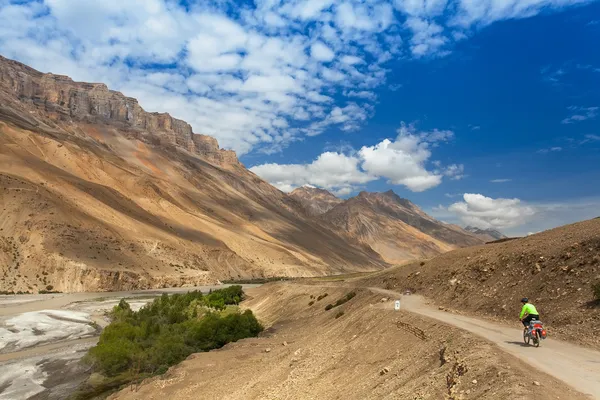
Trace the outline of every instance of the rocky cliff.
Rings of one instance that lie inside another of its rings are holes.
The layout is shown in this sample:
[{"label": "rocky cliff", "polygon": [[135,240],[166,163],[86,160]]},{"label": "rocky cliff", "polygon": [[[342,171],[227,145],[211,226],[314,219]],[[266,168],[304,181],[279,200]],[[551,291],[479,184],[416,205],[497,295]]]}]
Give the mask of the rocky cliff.
[{"label": "rocky cliff", "polygon": [[146,140],[156,140],[163,145],[175,145],[202,156],[208,160],[224,166],[239,164],[235,152],[220,149],[216,139],[205,135],[194,134],[191,127],[187,122],[174,118],[167,113],[150,113],[145,111],[134,98],[128,97],[119,92],[111,90],[103,83],[89,83],[75,82],[67,76],[39,72],[27,66],[0,56],[0,91],[6,96],[42,113],[56,122],[80,122],[110,125],[120,129],[136,131],[141,134],[152,136]]}]

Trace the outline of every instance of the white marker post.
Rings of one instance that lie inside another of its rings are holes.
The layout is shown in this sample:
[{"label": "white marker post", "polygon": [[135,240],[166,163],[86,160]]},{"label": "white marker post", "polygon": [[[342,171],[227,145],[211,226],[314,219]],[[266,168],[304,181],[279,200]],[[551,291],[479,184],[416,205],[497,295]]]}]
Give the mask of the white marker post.
[{"label": "white marker post", "polygon": [[396,311],[399,311],[400,309],[400,300],[396,300],[395,303],[395,307],[394,307]]}]

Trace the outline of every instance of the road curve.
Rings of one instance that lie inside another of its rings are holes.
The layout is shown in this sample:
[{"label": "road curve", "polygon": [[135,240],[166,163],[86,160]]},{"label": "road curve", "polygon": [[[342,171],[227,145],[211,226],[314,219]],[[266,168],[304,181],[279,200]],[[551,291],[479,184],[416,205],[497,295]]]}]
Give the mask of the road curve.
[{"label": "road curve", "polygon": [[[600,399],[600,352],[584,348],[550,338],[542,342],[539,348],[527,345],[522,342],[522,329],[515,327],[515,328],[478,319],[441,311],[427,304],[425,299],[415,295],[405,296],[396,292],[379,288],[369,287],[370,291],[384,295],[393,299],[401,299],[401,309],[428,317],[470,332],[480,336],[494,343],[504,351],[524,361],[537,369],[550,375],[564,382],[580,392],[591,396],[596,399]],[[392,308],[394,303],[388,303],[388,307]]]}]

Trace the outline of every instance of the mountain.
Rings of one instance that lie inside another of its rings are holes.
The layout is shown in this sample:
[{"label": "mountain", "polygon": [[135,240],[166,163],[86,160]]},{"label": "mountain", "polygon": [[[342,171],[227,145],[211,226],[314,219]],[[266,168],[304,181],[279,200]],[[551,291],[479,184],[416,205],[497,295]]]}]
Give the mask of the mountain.
[{"label": "mountain", "polygon": [[269,276],[305,276],[378,269],[386,266],[380,257],[370,249],[310,219],[297,202],[247,170],[232,151],[220,149],[215,138],[193,133],[190,125],[167,114],[145,112],[136,100],[109,89],[103,84],[75,82],[65,76],[41,73],[20,63],[0,57],[0,276],[0,290],[9,291],[57,290],[62,291],[110,290],[202,284],[220,280]]},{"label": "mountain", "polygon": [[481,229],[476,227],[470,226],[466,226],[465,230],[471,233],[480,238],[486,242],[503,239],[508,237],[496,230],[492,229]]},{"label": "mountain", "polygon": [[410,201],[399,197],[391,190],[384,193],[374,193],[364,192],[337,205],[324,214],[319,218],[326,224],[367,245],[380,254],[387,262],[396,263],[419,258],[426,258],[460,247],[482,244],[481,240],[458,227],[447,225],[431,217]]},{"label": "mountain", "polygon": [[289,196],[298,201],[304,208],[309,215],[315,217],[325,213],[337,205],[344,202],[326,190],[307,186],[303,186],[296,189],[289,193]]}]

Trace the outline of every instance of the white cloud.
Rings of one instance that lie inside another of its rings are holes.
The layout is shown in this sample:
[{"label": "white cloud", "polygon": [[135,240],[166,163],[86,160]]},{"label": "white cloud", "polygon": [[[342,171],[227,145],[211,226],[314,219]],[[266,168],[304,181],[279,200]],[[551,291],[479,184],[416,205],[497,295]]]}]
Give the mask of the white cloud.
[{"label": "white cloud", "polygon": [[354,97],[366,99],[372,101],[376,100],[377,98],[376,94],[370,91],[357,91],[352,90],[348,91],[344,91],[344,95],[348,97]]},{"label": "white cloud", "polygon": [[580,4],[588,3],[591,0],[504,0],[500,1],[496,0],[459,0],[457,3],[459,4],[457,12],[449,24],[465,27],[469,27],[475,25],[480,26],[484,26],[500,20],[515,19],[531,17],[538,14],[543,11],[553,9],[558,10],[565,7]]},{"label": "white cloud", "polygon": [[585,134],[585,139],[581,142],[582,144],[590,142],[596,142],[600,141],[600,135],[591,134],[587,134],[586,136]]},{"label": "white cloud", "polygon": [[[346,148],[348,155],[340,152],[326,152],[310,164],[263,164],[250,169],[282,190],[288,191],[307,183],[328,189],[339,190],[343,188],[345,192],[352,191],[358,185],[381,178],[387,179],[391,184],[402,185],[415,192],[420,192],[439,185],[442,181],[444,175],[452,179],[461,179],[465,168],[462,164],[454,164],[442,169],[445,171],[437,173],[426,168],[431,155],[431,149],[453,137],[453,132],[436,130],[425,132],[418,132],[413,125],[407,125],[403,123],[395,140],[386,139],[373,146],[363,146],[357,153]],[[356,111],[348,112],[340,109],[340,112],[333,112],[326,120],[344,124],[348,122],[349,115],[355,115]]]},{"label": "white cloud", "polygon": [[341,58],[341,62],[349,65],[362,64],[364,63],[364,60],[359,57],[355,56],[346,55]]},{"label": "white cloud", "polygon": [[553,146],[555,147],[545,148],[541,149],[537,151],[537,153],[544,154],[546,154],[552,152],[559,152],[563,150],[563,148],[558,146]]},{"label": "white cloud", "polygon": [[479,194],[464,193],[463,198],[464,202],[458,202],[453,204],[448,207],[448,211],[456,215],[464,224],[474,226],[483,229],[503,229],[515,227],[526,223],[536,212],[535,208],[522,203],[520,199],[515,198],[511,199],[505,199],[501,198],[495,199]]},{"label": "white cloud", "polygon": [[[333,94],[347,91],[362,111],[357,118],[337,124],[343,130],[359,129],[373,111],[361,103],[375,99],[369,94],[386,82],[386,62],[411,54],[415,57],[446,55],[458,32],[472,34],[473,28],[504,19],[529,17],[547,9],[558,9],[585,1],[581,0],[397,0],[393,2],[382,0],[303,0],[250,2],[232,12],[231,1],[213,0],[189,3],[187,7],[169,0],[108,0],[97,2],[70,0],[0,1],[0,53],[46,72],[68,75],[79,81],[105,82],[109,87],[139,99],[142,106],[151,111],[165,111],[192,124],[195,131],[215,136],[225,146],[243,154],[253,150],[272,151],[332,125],[339,110],[348,107],[343,99],[336,101]],[[574,122],[596,110],[576,111],[569,121]],[[389,85],[390,90],[397,90],[400,85]]]},{"label": "white cloud", "polygon": [[320,41],[315,43],[311,46],[311,56],[317,60],[327,62],[332,61],[335,56],[335,54],[331,49],[321,42]]},{"label": "white cloud", "polygon": [[499,179],[494,179],[489,181],[492,183],[502,183],[511,182],[512,180],[513,179],[501,178]]},{"label": "white cloud", "polygon": [[443,173],[446,176],[453,180],[459,180],[464,178],[465,177],[464,172],[464,165],[462,164],[453,164],[448,166],[447,166]]},{"label": "white cloud", "polygon": [[405,26],[412,31],[411,48],[412,54],[417,57],[419,57],[431,54],[436,54],[446,44],[448,40],[444,34],[444,28],[436,23],[428,20],[416,17],[410,17],[405,21]]},{"label": "white cloud", "polygon": [[572,106],[568,108],[572,113],[572,115],[562,120],[562,124],[569,124],[584,121],[590,119],[594,119],[598,114],[599,107],[580,107]]},{"label": "white cloud", "polygon": [[250,168],[250,170],[265,179],[284,192],[288,192],[298,187],[305,185],[311,185],[335,191],[339,193],[349,194],[352,190],[352,186],[359,184],[364,184],[375,179],[359,169],[360,160],[356,157],[333,152],[325,152],[319,156],[316,160],[309,164],[289,164],[285,165],[273,164],[265,164]]}]

